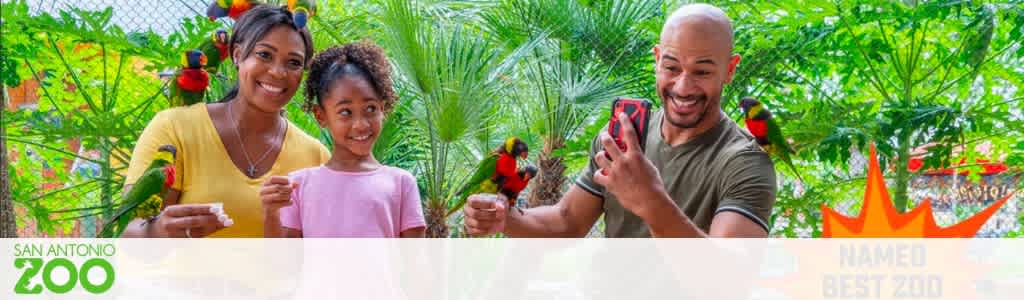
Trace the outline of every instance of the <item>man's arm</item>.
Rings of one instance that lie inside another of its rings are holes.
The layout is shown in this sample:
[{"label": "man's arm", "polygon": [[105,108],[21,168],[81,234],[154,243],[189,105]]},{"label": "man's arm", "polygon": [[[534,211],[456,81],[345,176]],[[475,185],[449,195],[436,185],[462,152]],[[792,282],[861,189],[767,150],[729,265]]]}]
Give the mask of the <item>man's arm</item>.
[{"label": "man's arm", "polygon": [[552,206],[546,206],[527,209],[522,211],[514,210],[510,211],[506,221],[505,234],[512,237],[585,237],[603,211],[602,204],[602,199],[584,190],[574,184],[558,203]]},{"label": "man's arm", "polygon": [[768,234],[762,226],[753,221],[749,218],[738,213],[730,211],[724,211],[715,215],[712,221],[709,234],[710,237],[731,237],[754,238],[763,238],[768,237]]}]

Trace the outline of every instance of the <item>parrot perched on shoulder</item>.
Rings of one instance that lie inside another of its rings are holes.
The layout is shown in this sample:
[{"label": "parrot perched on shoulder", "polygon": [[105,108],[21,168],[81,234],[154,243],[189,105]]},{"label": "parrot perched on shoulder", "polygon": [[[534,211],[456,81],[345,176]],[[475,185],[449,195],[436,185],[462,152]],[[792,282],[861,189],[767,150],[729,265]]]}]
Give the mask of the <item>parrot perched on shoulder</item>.
[{"label": "parrot perched on shoulder", "polygon": [[204,101],[205,93],[210,81],[209,75],[203,67],[207,63],[207,59],[203,52],[197,49],[193,49],[186,52],[183,56],[183,69],[178,72],[171,83],[171,103],[172,107],[179,106],[187,106]]},{"label": "parrot perched on shoulder", "polygon": [[791,170],[800,181],[803,181],[797,170],[791,160],[791,156],[794,152],[783,135],[780,127],[773,117],[771,113],[763,104],[751,97],[744,97],[740,102],[740,106],[744,114],[745,123],[748,130],[756,139],[759,145],[767,152],[771,155],[781,159]]},{"label": "parrot perched on shoulder", "polygon": [[536,177],[538,170],[537,168],[531,165],[527,165],[517,172],[517,176],[506,178],[505,181],[502,185],[500,191],[508,200],[508,207],[515,207],[521,191],[525,189],[531,179]]},{"label": "parrot perched on shoulder", "polygon": [[227,59],[229,55],[228,50],[229,35],[225,29],[219,29],[213,34],[212,38],[201,44],[199,48],[207,58],[207,61],[204,68],[208,73],[213,74],[217,73],[220,64]]},{"label": "parrot perched on shoulder", "polygon": [[212,22],[219,18],[225,17],[229,17],[236,21],[240,18],[240,16],[257,4],[255,1],[243,0],[215,0],[208,6],[207,15]]},{"label": "parrot perched on shoulder", "polygon": [[446,215],[450,215],[461,209],[470,195],[482,193],[488,193],[495,194],[499,192],[508,180],[522,180],[517,171],[517,158],[527,159],[528,155],[528,145],[519,138],[514,137],[506,139],[504,144],[479,162],[472,176],[458,191],[455,195],[456,202],[447,213]]},{"label": "parrot perched on shoulder", "polygon": [[163,196],[173,184],[175,179],[175,169],[174,164],[176,156],[176,148],[171,145],[162,145],[158,150],[152,161],[145,171],[116,208],[116,212],[111,219],[105,220],[103,229],[98,236],[102,238],[115,238],[120,236],[131,221],[138,218],[149,218],[159,214],[163,204]]},{"label": "parrot perched on shoulder", "polygon": [[292,12],[295,25],[300,29],[305,28],[308,20],[316,14],[316,0],[288,0],[288,9]]}]

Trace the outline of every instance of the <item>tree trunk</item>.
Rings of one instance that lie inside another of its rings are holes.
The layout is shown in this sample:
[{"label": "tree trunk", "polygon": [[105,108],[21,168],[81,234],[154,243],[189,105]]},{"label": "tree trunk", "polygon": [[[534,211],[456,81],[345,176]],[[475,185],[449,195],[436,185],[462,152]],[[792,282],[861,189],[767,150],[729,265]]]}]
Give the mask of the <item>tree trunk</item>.
[{"label": "tree trunk", "polygon": [[[13,199],[11,199],[11,194],[7,168],[9,163],[8,158],[8,152],[6,148],[6,137],[5,128],[6,124],[0,121],[0,238],[17,238],[17,228],[15,216]],[[6,113],[7,93],[6,87],[0,83],[0,120],[5,120],[3,115]]]},{"label": "tree trunk", "polygon": [[562,157],[557,157],[550,155],[555,151],[564,147],[564,142],[557,140],[546,140],[544,148],[538,158],[538,175],[532,184],[528,198],[528,207],[534,207],[552,205],[556,204],[561,199],[563,192],[563,187],[568,179],[564,175],[566,167],[562,161]]},{"label": "tree trunk", "polygon": [[429,205],[426,209],[426,220],[427,226],[425,234],[427,238],[447,238],[449,235],[449,229],[445,215],[447,211],[444,207],[434,207]]},{"label": "tree trunk", "polygon": [[910,143],[912,131],[905,129],[898,135],[899,143],[895,169],[896,173],[896,179],[893,203],[896,209],[902,213],[907,210],[909,182],[912,175],[908,168],[909,161],[912,149]]}]

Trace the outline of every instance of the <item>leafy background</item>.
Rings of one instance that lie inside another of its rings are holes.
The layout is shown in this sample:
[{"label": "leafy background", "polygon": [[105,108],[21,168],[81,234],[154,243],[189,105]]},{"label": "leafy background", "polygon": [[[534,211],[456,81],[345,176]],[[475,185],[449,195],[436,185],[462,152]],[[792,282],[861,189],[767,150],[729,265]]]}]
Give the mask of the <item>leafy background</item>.
[{"label": "leafy background", "polygon": [[[744,96],[754,96],[769,104],[797,151],[796,164],[805,182],[781,172],[772,236],[809,237],[820,236],[820,205],[829,205],[854,214],[859,210],[868,144],[877,145],[894,201],[903,210],[927,198],[947,200],[934,202],[939,225],[950,225],[1023,186],[1019,176],[1024,157],[1022,102],[1024,11],[1023,1],[791,1],[714,1],[735,20],[736,52],[743,56],[734,83],[725,88],[723,110],[738,120],[737,100]],[[459,202],[451,194],[469,175],[476,161],[507,136],[520,136],[531,145],[531,161],[543,170],[520,201],[523,206],[551,205],[564,192],[587,160],[589,142],[607,121],[609,103],[616,94],[655,99],[651,52],[666,14],[687,1],[534,0],[430,1],[375,0],[371,1],[319,1],[319,13],[310,23],[317,48],[366,39],[384,46],[393,64],[400,99],[398,109],[389,117],[373,153],[385,163],[408,169],[417,175],[431,236],[458,236],[459,215],[444,213]],[[229,28],[231,21],[212,22],[197,14],[206,8],[202,0],[178,1],[194,12],[181,19],[124,22],[124,15],[151,11],[144,2],[85,11],[86,4],[56,6],[44,11],[24,1],[2,2],[2,84],[38,96],[38,104],[3,111],[3,123],[8,181],[19,233],[30,236],[94,236],[97,217],[104,216],[118,199],[130,152],[142,128],[157,111],[168,108],[166,81],[160,74],[177,66],[179,53],[197,46],[218,28]],[[1021,236],[1022,197],[1014,198],[983,230],[981,236]],[[330,146],[330,140],[299,107],[299,95],[287,108],[288,118]],[[235,74],[223,67],[211,86],[210,99],[218,99]],[[1010,170],[997,175],[984,175],[979,159],[1006,163]],[[948,168],[966,172],[964,176],[939,176],[926,171]],[[912,158],[921,158],[924,167],[914,172],[904,168]],[[604,225],[598,223],[591,235],[600,235]],[[5,87],[5,99],[14,99]]]}]

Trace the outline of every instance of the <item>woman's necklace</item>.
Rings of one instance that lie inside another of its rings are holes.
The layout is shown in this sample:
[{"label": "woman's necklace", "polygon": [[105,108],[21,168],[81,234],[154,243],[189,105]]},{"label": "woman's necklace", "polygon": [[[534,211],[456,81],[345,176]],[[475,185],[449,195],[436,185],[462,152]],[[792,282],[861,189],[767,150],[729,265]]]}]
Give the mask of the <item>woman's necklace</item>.
[{"label": "woman's necklace", "polygon": [[256,166],[266,158],[269,153],[277,147],[283,134],[279,134],[275,139],[274,143],[265,151],[255,163],[251,160],[245,147],[245,145],[238,128],[238,123],[235,121],[232,109],[232,103],[227,103],[229,117],[231,120],[233,129],[242,149],[243,154],[248,164],[246,172],[249,178],[255,178],[258,171]]}]

